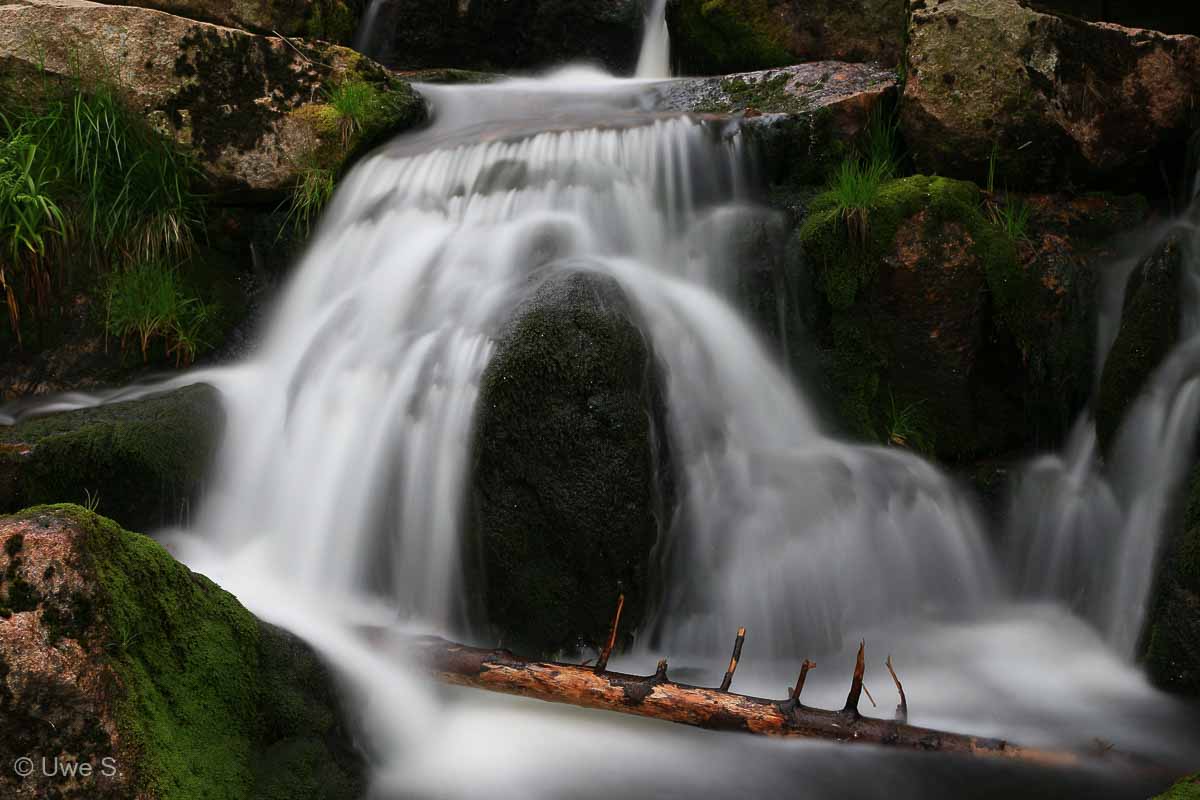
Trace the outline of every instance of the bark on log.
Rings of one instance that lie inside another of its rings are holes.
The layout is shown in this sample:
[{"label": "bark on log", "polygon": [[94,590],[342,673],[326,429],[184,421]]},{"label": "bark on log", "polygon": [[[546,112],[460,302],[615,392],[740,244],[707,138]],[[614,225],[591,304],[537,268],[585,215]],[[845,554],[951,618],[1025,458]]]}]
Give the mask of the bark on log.
[{"label": "bark on log", "polygon": [[[654,676],[635,676],[566,663],[531,661],[506,651],[474,648],[433,636],[410,639],[412,655],[441,682],[588,708],[611,710],[719,731],[733,731],[770,736],[815,738],[850,743],[868,743],[918,751],[954,753],[1002,759],[1049,767],[1073,767],[1103,759],[1144,770],[1154,765],[1129,755],[1099,748],[1088,752],[1024,747],[1006,741],[914,726],[901,721],[864,717],[853,707],[832,711],[805,706],[793,698],[777,701],[673,682],[667,676],[667,661],[660,661]],[[857,661],[853,682],[854,690],[861,686],[863,661]],[[796,690],[803,687],[803,671]]]}]

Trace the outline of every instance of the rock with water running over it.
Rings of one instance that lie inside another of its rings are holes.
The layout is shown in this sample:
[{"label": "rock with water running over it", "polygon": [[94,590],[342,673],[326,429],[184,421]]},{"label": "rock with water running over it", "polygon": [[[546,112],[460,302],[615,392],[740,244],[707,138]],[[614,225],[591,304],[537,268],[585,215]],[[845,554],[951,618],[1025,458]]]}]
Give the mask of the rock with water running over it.
[{"label": "rock with water running over it", "polygon": [[531,70],[579,62],[597,63],[619,74],[629,74],[636,65],[643,26],[643,3],[639,0],[461,0],[452,3],[441,0],[379,0],[368,16],[371,25],[363,49],[394,69],[411,69],[431,67],[488,70]]},{"label": "rock with water running over it", "polygon": [[1041,13],[1012,0],[942,0],[913,7],[907,74],[901,111],[902,129],[918,170],[982,181],[991,173],[997,185],[1011,188],[1133,184],[1153,173],[1156,179],[1162,159],[1180,169],[1187,136],[1200,120],[1200,38],[1127,28]]},{"label": "rock with water running over it", "polygon": [[363,4],[357,0],[113,0],[112,5],[128,5],[161,10],[179,16],[265,34],[306,37],[344,44],[350,44],[358,24]]},{"label": "rock with water running over it", "polygon": [[681,78],[656,87],[660,108],[697,114],[741,114],[742,128],[760,153],[759,162],[770,184],[823,182],[829,169],[846,155],[848,144],[866,128],[873,115],[881,112],[894,99],[898,84],[895,72],[877,65],[821,61],[753,72],[706,78]]},{"label": "rock with water running over it", "polygon": [[137,7],[105,5],[84,0],[21,0],[0,6],[0,60],[7,68],[0,91],[28,94],[39,86],[38,74],[65,79],[104,80],[113,85],[126,103],[196,156],[211,189],[228,200],[278,195],[315,170],[336,173],[343,163],[394,132],[410,128],[426,118],[425,104],[410,85],[354,51],[342,47],[262,36]]},{"label": "rock with water running over it", "polygon": [[[157,543],[75,505],[37,507],[0,519],[0,759],[9,766],[22,756],[37,759],[35,774],[22,778],[9,769],[0,770],[0,794],[13,800],[55,797],[94,800],[137,798],[322,798],[352,800],[365,792],[364,759],[352,746],[331,676],[309,647],[285,632],[257,620],[229,594],[176,561]],[[91,766],[89,775],[43,777],[40,760]]]},{"label": "rock with water running over it", "polygon": [[215,389],[199,385],[147,398],[27,419],[13,426],[0,426],[0,514],[37,504],[68,501],[91,506],[130,525],[145,529],[186,520],[215,452],[224,418]]},{"label": "rock with water running over it", "polygon": [[626,594],[622,630],[627,636],[640,622],[646,603],[648,563],[670,492],[659,389],[653,355],[620,288],[611,279],[587,273],[561,273],[547,278],[518,309],[501,336],[483,380],[478,414],[473,499],[476,530],[486,575],[485,609],[505,645],[525,652],[548,653],[604,643],[619,592]]},{"label": "rock with water running over it", "polygon": [[1183,522],[1170,535],[1164,545],[1163,557],[1150,606],[1145,660],[1148,671],[1154,682],[1166,689],[1200,697],[1200,466],[1193,470],[1185,490]]},{"label": "rock with water running over it", "polygon": [[903,53],[907,6],[906,0],[680,0],[667,6],[674,58],[686,73],[713,74],[773,67],[816,60],[875,61],[890,65],[898,64]]}]

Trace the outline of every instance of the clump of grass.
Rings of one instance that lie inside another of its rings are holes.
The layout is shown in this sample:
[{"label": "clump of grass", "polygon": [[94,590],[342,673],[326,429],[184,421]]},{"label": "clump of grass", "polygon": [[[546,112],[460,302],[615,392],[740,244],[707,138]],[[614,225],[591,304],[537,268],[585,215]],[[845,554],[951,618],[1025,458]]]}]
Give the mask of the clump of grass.
[{"label": "clump of grass", "polygon": [[20,343],[21,296],[33,295],[37,304],[43,307],[48,303],[49,277],[46,260],[54,241],[65,237],[65,217],[49,190],[57,174],[38,158],[38,146],[27,133],[17,132],[0,140],[0,239],[5,245],[0,261],[0,289],[3,293],[13,334]]},{"label": "clump of grass", "polygon": [[1029,206],[1021,200],[1006,194],[1003,203],[989,203],[989,215],[993,223],[1014,243],[1028,240],[1027,230],[1031,212]]},{"label": "clump of grass", "polygon": [[90,263],[88,274],[122,274],[141,264],[185,260],[192,255],[203,218],[203,198],[192,189],[200,172],[194,159],[149,125],[138,113],[124,105],[117,88],[105,82],[77,79],[62,85],[46,80],[36,100],[15,105],[0,120],[0,282],[10,323],[19,344],[23,310],[32,309],[35,316],[45,316],[51,305],[52,286],[70,284],[74,265]]},{"label": "clump of grass", "polygon": [[337,112],[340,122],[343,146],[347,146],[353,136],[369,128],[386,113],[386,99],[380,91],[365,81],[352,80],[341,83],[329,90],[327,97],[329,105]]},{"label": "clump of grass", "polygon": [[130,341],[136,341],[144,361],[148,361],[152,345],[160,339],[167,357],[174,357],[177,365],[189,365],[208,344],[207,331],[217,310],[186,290],[175,268],[158,261],[141,261],[127,268],[110,272],[106,288],[106,328],[109,334],[119,337],[123,347]]},{"label": "clump of grass", "polygon": [[854,243],[865,245],[869,231],[869,211],[884,184],[900,173],[898,121],[878,108],[872,113],[856,154],[843,160],[834,173],[828,186],[828,195],[834,206],[839,210]]},{"label": "clump of grass", "polygon": [[281,238],[289,228],[307,236],[316,220],[333,195],[336,187],[336,178],[333,170],[321,167],[307,167],[302,173],[298,184],[291,194],[286,217],[280,232]]},{"label": "clump of grass", "polygon": [[887,415],[887,441],[890,445],[908,448],[926,454],[932,454],[934,447],[933,437],[927,432],[927,426],[919,402],[900,407],[892,394]]}]

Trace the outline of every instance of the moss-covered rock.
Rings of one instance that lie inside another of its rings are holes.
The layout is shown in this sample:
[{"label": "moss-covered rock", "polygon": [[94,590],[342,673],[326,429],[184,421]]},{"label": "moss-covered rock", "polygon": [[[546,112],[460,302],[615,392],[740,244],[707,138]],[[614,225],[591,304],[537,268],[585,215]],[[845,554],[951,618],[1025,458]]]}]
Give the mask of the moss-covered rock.
[{"label": "moss-covered rock", "polygon": [[806,61],[828,60],[851,61],[876,61],[895,66],[903,53],[907,8],[903,0],[688,0],[669,5],[668,17],[674,55],[685,73],[716,74],[781,66]]},{"label": "moss-covered rock", "polygon": [[997,178],[1010,188],[1113,185],[1117,181],[1136,183],[1157,159],[1168,156],[1180,162],[1188,133],[1196,123],[1197,100],[1200,95],[1200,39],[1119,28],[1041,13],[1013,0],[950,0],[913,8],[907,74],[901,118],[904,133],[918,169],[982,182],[993,167]]},{"label": "moss-covered rock", "polygon": [[347,85],[372,94],[371,102],[337,106],[342,146],[323,151],[329,161],[336,153],[348,158],[384,135],[405,129],[425,119],[425,105],[407,83],[347,47],[262,36],[135,7],[105,5],[83,1],[29,0],[16,5],[0,5],[0,61],[47,75],[106,80],[116,86],[125,102],[198,157],[209,187],[223,200],[276,196],[292,187],[311,165],[311,151],[329,125],[330,111],[293,113],[308,105],[331,105]]},{"label": "moss-covered rock", "polygon": [[1152,798],[1152,800],[1200,800],[1200,772],[1182,779],[1165,792]]},{"label": "moss-covered rock", "polygon": [[374,21],[364,50],[389,66],[400,69],[439,68],[449,67],[488,71],[533,70],[576,61],[595,62],[619,73],[629,73],[636,63],[643,24],[643,4],[638,0],[475,0],[471,3],[436,0],[382,0],[374,10]]},{"label": "moss-covered rock", "polygon": [[0,788],[6,797],[27,798],[116,798],[357,798],[364,790],[363,759],[351,746],[328,674],[308,648],[280,630],[261,624],[228,593],[178,563],[158,543],[76,506],[43,506],[0,519],[0,594],[9,607],[0,617],[0,753],[8,762],[33,753],[91,767],[71,781],[34,775],[23,779],[7,769],[0,776]]},{"label": "moss-covered rock", "polygon": [[1180,296],[1182,253],[1179,241],[1170,239],[1133,270],[1127,284],[1119,329],[1104,363],[1094,408],[1098,436],[1104,448],[1112,440],[1132,403],[1145,387],[1150,376],[1163,361],[1178,340],[1180,325]]},{"label": "moss-covered rock", "polygon": [[916,176],[886,183],[860,217],[866,224],[853,223],[831,194],[816,201],[800,233],[805,260],[828,310],[823,337],[828,375],[844,421],[859,436],[922,445],[948,457],[965,457],[989,446],[973,406],[972,387],[983,339],[989,277],[1016,262],[1015,248],[982,215],[980,191],[971,184],[947,179]]},{"label": "moss-covered rock", "polygon": [[1145,660],[1150,677],[1162,687],[1181,693],[1200,696],[1200,467],[1193,471],[1188,485],[1182,525],[1174,532],[1166,543],[1151,608],[1147,649]]},{"label": "moss-covered rock", "polygon": [[287,36],[299,36],[320,39],[341,44],[349,44],[353,38],[365,4],[362,0],[117,0],[113,5],[127,5],[155,9],[195,20],[213,23],[263,34],[278,33]]},{"label": "moss-covered rock", "polygon": [[214,389],[199,385],[152,397],[29,419],[14,426],[0,426],[0,514],[35,504],[62,501],[85,503],[144,528],[176,523],[187,516],[215,452],[223,419],[218,398]]},{"label": "moss-covered rock", "polygon": [[580,273],[552,276],[529,296],[501,336],[481,388],[474,483],[476,525],[486,573],[484,604],[505,645],[545,653],[603,643],[620,592],[626,595],[622,631],[633,632],[641,618],[646,601],[648,560],[661,522],[664,437],[653,357],[619,288],[609,279]]}]

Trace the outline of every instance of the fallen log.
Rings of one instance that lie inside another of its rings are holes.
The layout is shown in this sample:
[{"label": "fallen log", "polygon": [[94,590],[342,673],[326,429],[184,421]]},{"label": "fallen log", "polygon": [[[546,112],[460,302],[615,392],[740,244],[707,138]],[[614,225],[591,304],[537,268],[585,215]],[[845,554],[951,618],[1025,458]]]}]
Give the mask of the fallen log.
[{"label": "fallen log", "polygon": [[834,711],[804,706],[795,696],[785,700],[772,700],[674,682],[668,678],[666,661],[661,661],[654,675],[638,676],[567,663],[532,661],[506,651],[470,647],[433,636],[408,640],[412,656],[441,682],[570,705],[621,712],[718,731],[734,731],[768,736],[813,738],[852,743],[869,743],[911,750],[945,752],[1000,758],[1052,767],[1075,767],[1094,757],[1111,757],[1115,751],[1099,749],[1094,753],[1028,748],[1002,740],[913,726],[899,720],[887,720],[863,716],[852,706],[863,683],[859,665],[846,708]]}]

